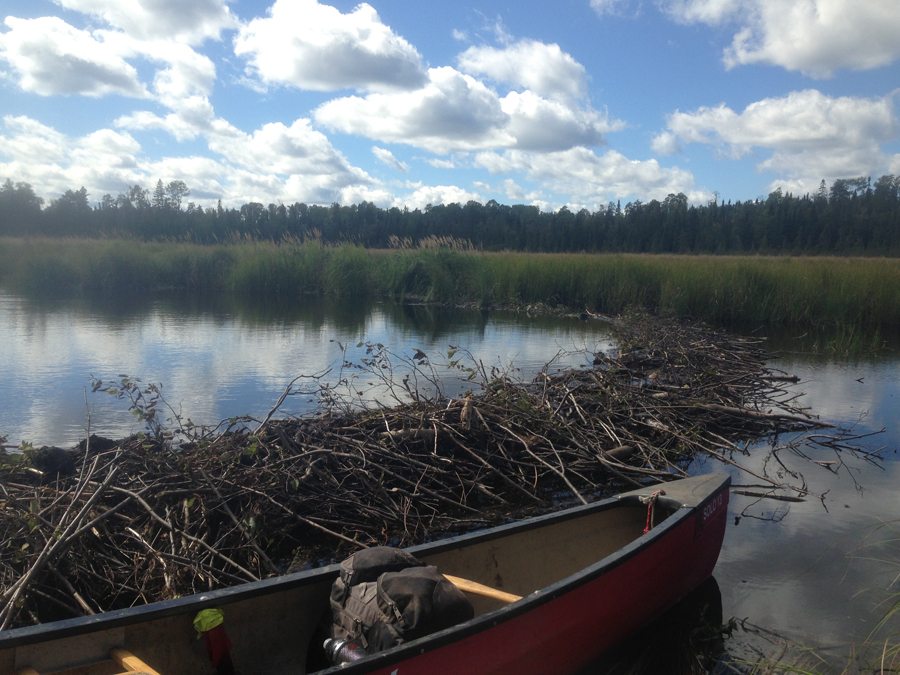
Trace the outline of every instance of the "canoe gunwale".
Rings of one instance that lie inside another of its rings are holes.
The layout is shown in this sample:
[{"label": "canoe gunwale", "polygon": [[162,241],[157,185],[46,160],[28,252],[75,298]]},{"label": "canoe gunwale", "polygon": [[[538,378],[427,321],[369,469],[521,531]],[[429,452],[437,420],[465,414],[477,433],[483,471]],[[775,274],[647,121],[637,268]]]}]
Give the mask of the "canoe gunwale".
[{"label": "canoe gunwale", "polygon": [[[638,537],[617,551],[565,578],[526,596],[521,600],[442,631],[426,636],[356,662],[318,671],[322,675],[334,673],[364,673],[381,669],[474,635],[516,618],[542,605],[569,593],[620,566],[661,539],[669,532],[697,514],[714,496],[729,486],[730,478],[725,474],[715,474],[719,478],[706,481],[705,490],[695,502],[664,496],[659,497],[658,506],[673,512],[649,532]],[[224,607],[235,602],[314,584],[330,583],[338,574],[339,564],[331,565],[208,592],[111,612],[0,632],[0,650],[109,630],[213,607]],[[612,509],[640,505],[639,497],[650,493],[654,488],[648,487],[585,505],[407,548],[414,555],[436,554],[459,548],[468,543],[483,542]]]}]

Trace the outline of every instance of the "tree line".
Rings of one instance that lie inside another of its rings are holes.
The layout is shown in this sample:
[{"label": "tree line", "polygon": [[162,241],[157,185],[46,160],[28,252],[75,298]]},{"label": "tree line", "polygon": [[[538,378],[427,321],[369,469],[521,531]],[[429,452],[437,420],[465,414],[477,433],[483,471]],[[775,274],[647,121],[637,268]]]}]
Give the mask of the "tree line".
[{"label": "tree line", "polygon": [[663,200],[616,202],[594,212],[584,209],[574,212],[565,207],[553,212],[541,212],[537,206],[474,202],[444,204],[420,209],[381,208],[366,201],[356,205],[264,204],[252,201],[238,208],[202,207],[186,201],[191,191],[183,181],[158,182],[152,192],[136,184],[117,197],[107,194],[92,206],[86,189],[69,190],[46,205],[28,183],[6,180],[0,189],[0,236],[101,237],[133,237],[145,240],[186,240],[202,243],[226,242],[246,237],[268,240],[315,237],[330,243],[350,242],[378,249],[403,242],[413,245],[428,237],[452,237],[484,249],[553,252],[713,253],[900,255],[900,177],[887,174],[874,181],[867,177],[835,180],[829,189],[823,179],[817,193],[797,196],[777,190],[764,199],[734,202],[714,199],[703,205],[690,205],[685,194],[670,194]]}]

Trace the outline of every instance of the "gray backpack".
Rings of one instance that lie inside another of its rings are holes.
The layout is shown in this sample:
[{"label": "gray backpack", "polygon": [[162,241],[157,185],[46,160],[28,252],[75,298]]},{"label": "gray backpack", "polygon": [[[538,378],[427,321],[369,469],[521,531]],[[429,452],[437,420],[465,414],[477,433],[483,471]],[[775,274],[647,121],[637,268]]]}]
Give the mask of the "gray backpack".
[{"label": "gray backpack", "polygon": [[440,573],[436,567],[425,565],[405,551],[387,547],[373,547],[357,552],[342,562],[339,576],[333,584],[331,598],[332,622],[332,638],[356,641],[370,654],[375,653],[471,619],[475,612],[465,595]]}]

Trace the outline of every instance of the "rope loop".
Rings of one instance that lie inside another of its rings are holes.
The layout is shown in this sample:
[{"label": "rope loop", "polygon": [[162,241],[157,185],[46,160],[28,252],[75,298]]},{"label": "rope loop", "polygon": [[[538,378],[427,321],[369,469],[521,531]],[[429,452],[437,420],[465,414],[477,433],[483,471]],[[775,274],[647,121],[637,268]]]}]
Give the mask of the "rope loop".
[{"label": "rope loop", "polygon": [[656,504],[659,497],[666,494],[663,489],[658,489],[652,493],[649,497],[640,497],[640,502],[648,504],[647,518],[646,525],[643,531],[644,535],[652,529],[652,522]]}]

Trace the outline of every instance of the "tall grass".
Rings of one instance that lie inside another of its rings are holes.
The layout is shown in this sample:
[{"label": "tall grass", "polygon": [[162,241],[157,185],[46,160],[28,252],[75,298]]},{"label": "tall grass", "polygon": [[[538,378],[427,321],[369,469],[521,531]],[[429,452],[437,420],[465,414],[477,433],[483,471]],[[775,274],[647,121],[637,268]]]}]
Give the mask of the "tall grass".
[{"label": "tall grass", "polygon": [[486,253],[445,246],[374,251],[351,245],[329,246],[315,240],[300,242],[239,241],[210,247],[181,242],[155,243],[116,240],[2,239],[0,243],[0,284],[28,293],[95,292],[168,288],[233,291],[250,294],[293,294],[314,293],[346,297],[387,296],[449,303],[516,306],[538,302],[603,313],[619,313],[634,305],[701,319],[716,325],[753,324],[842,329],[851,342],[862,332],[890,331],[900,327],[900,259],[824,258]]}]

